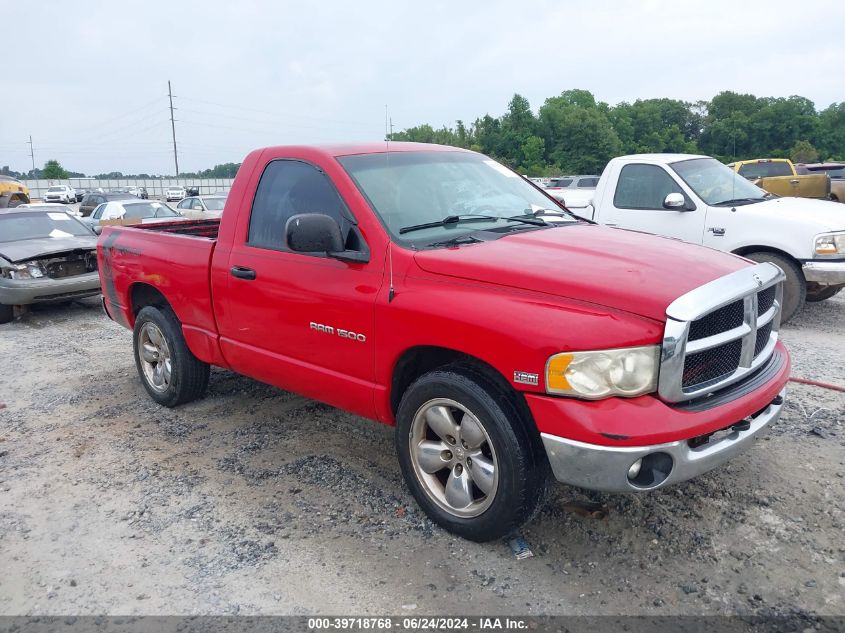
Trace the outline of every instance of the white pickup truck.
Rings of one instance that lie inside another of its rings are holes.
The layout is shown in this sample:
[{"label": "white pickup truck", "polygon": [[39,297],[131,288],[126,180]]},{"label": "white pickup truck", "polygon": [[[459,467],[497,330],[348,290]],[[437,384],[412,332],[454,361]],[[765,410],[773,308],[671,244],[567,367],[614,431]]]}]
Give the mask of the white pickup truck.
[{"label": "white pickup truck", "polygon": [[[845,210],[835,202],[795,198],[780,198],[764,191],[715,159],[705,156],[677,154],[644,154],[619,157],[609,161],[592,196],[574,193],[564,197],[564,204],[575,214],[602,224],[668,236],[743,256],[754,261],[776,263],[786,274],[781,320],[787,320],[803,308],[805,301],[822,301],[835,295],[845,284]],[[683,274],[684,270],[674,270],[666,274]]]}]

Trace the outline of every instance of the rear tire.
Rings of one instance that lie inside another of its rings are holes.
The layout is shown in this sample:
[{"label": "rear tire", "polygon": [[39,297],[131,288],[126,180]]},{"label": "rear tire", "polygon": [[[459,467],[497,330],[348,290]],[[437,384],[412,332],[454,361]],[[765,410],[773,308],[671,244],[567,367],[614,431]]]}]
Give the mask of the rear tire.
[{"label": "rear tire", "polygon": [[808,284],[806,299],[807,302],[820,302],[831,298],[840,292],[842,288],[841,286],[823,286],[816,284]]},{"label": "rear tire", "polygon": [[4,304],[0,304],[0,324],[9,323],[14,319],[14,306]]},{"label": "rear tire", "polygon": [[768,262],[773,263],[782,269],[786,278],[784,282],[783,293],[783,302],[781,318],[781,323],[786,323],[802,310],[807,299],[807,285],[802,271],[794,261],[784,256],[769,252],[758,252],[745,255],[746,258],[759,263]]},{"label": "rear tire", "polygon": [[403,476],[415,499],[431,520],[450,532],[470,540],[482,542],[509,536],[535,515],[544,502],[549,473],[548,462],[537,438],[531,437],[533,421],[527,419],[513,396],[486,376],[468,367],[450,366],[422,375],[403,394],[397,414],[395,441]]},{"label": "rear tire", "polygon": [[8,201],[7,208],[14,208],[24,204],[23,200],[19,198],[15,198]]},{"label": "rear tire", "polygon": [[200,398],[207,388],[210,371],[209,365],[197,359],[187,347],[182,332],[180,323],[169,307],[162,308],[147,306],[140,311],[136,319],[133,335],[133,343],[136,366],[141,380],[150,396],[158,403],[168,407],[174,407]]}]

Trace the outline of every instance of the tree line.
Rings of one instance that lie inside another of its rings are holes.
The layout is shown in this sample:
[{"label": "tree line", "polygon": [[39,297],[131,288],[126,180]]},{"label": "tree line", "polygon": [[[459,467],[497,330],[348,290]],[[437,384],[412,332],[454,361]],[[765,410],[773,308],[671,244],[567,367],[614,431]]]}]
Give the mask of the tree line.
[{"label": "tree line", "polygon": [[503,115],[496,118],[487,114],[468,125],[458,119],[454,127],[444,126],[437,129],[426,123],[387,136],[390,140],[445,144],[471,149],[494,157],[523,173],[534,176],[560,174],[599,174],[611,158],[624,154],[659,152],[701,153],[713,156],[724,162],[757,158],[791,158],[794,162],[845,161],[845,102],[835,103],[818,112],[813,102],[803,97],[759,97],[724,90],[709,101],[689,102],[665,98],[646,99],[612,106],[598,100],[587,90],[574,89],[546,99],[535,116],[526,97],[515,93]]}]

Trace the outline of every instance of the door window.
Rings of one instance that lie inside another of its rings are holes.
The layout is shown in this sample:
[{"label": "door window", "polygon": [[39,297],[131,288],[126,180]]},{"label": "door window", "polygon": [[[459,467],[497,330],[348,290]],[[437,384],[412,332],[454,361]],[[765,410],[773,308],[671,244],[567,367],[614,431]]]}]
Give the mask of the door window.
[{"label": "door window", "polygon": [[649,209],[662,210],[665,197],[670,193],[680,193],[684,195],[677,183],[661,168],[655,165],[635,164],[629,164],[622,168],[614,197],[614,207],[622,209]]},{"label": "door window", "polygon": [[338,222],[345,241],[349,242],[352,224],[351,215],[327,176],[310,164],[292,160],[277,160],[271,162],[265,169],[258,186],[251,211],[248,242],[249,246],[278,250],[286,250],[285,228],[287,220],[294,215],[308,213],[318,213],[328,215]]}]

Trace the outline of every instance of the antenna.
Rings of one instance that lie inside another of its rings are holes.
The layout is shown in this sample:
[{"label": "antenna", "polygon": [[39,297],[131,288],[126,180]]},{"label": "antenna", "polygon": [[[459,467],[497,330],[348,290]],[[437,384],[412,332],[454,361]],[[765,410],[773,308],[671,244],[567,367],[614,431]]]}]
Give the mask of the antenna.
[{"label": "antenna", "polygon": [[[393,243],[388,231],[388,255],[389,277],[389,285],[388,302],[391,303],[395,297],[395,293],[393,271],[392,247]],[[389,116],[387,103],[385,106],[385,123],[386,127],[385,131],[386,157],[386,169],[389,177],[390,136],[389,134],[392,130],[392,120]]]}]

